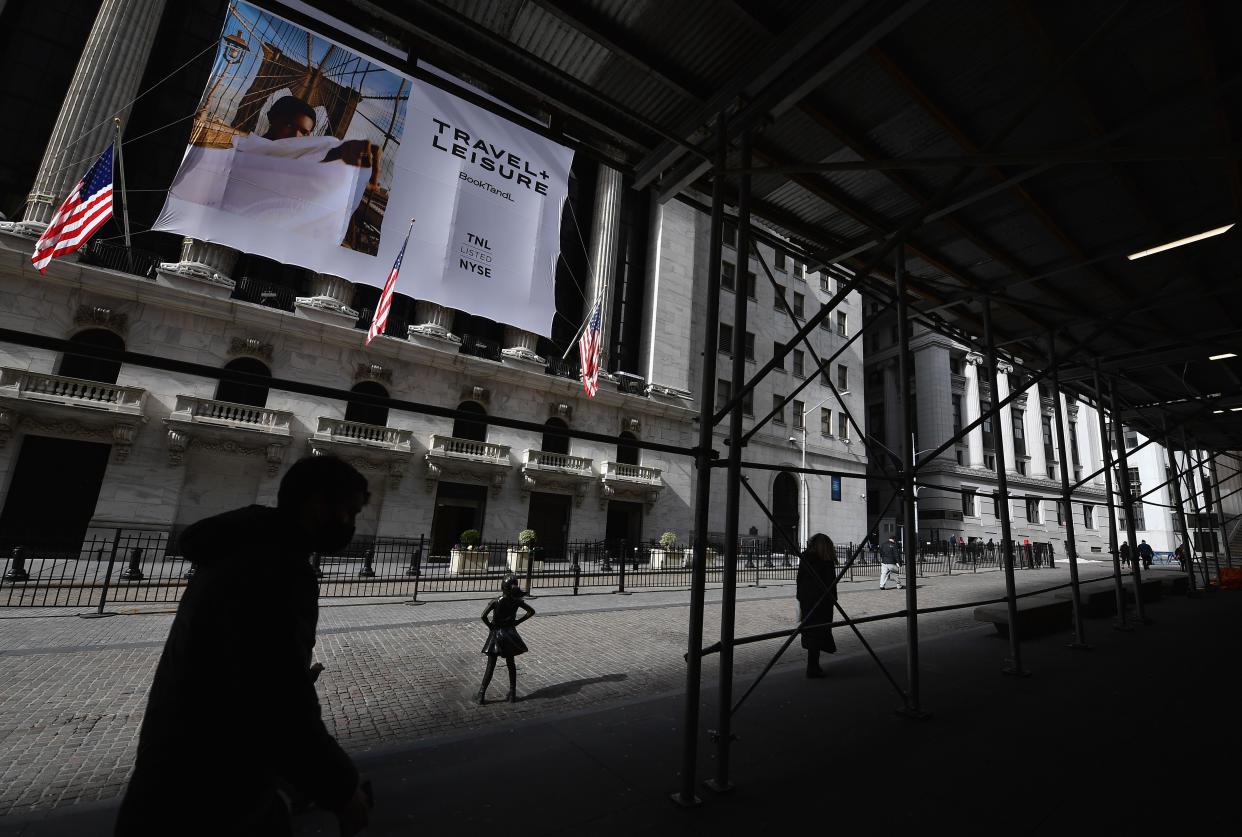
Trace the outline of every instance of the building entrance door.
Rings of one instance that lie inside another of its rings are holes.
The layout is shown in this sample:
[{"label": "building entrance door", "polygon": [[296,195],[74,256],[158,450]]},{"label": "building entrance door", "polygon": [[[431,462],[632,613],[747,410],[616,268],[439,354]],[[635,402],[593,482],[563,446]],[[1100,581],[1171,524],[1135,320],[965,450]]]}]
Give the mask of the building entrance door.
[{"label": "building entrance door", "polygon": [[609,551],[614,556],[632,563],[635,547],[642,539],[642,507],[640,503],[617,501],[609,501],[605,537]]},{"label": "building entrance door", "polygon": [[781,472],[773,482],[771,509],[773,518],[772,527],[772,549],[780,552],[797,553],[802,546],[799,542],[799,506],[798,485],[793,475],[787,472]]},{"label": "building entrance door", "polygon": [[468,529],[478,529],[482,534],[487,492],[487,487],[453,483],[440,482],[437,488],[436,502],[433,516],[429,557],[447,561],[453,546],[458,543],[462,532]]},{"label": "building entrance door", "polygon": [[94,512],[112,445],[27,435],[23,440],[0,517],[0,543],[7,547],[22,544],[50,549],[75,551],[80,548]]},{"label": "building entrance door", "polygon": [[538,546],[543,548],[543,561],[565,561],[567,557],[565,553],[571,509],[571,496],[537,492],[532,492],[530,496],[527,527],[536,533]]}]

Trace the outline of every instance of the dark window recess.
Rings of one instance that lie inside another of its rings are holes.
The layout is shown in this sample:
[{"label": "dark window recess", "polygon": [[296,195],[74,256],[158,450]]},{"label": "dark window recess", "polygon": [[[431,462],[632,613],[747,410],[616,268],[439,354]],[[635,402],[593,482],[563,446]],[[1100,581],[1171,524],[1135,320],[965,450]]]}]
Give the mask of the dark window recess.
[{"label": "dark window recess", "polygon": [[755,360],[755,335],[751,332],[746,332],[744,346],[744,355],[746,360],[753,361]]},{"label": "dark window recess", "polygon": [[644,292],[646,273],[647,234],[649,223],[649,201],[646,194],[627,188],[623,190],[619,248],[620,259],[614,280],[615,289],[612,312],[609,361],[613,371],[633,372],[638,370],[642,339],[642,322],[645,303]]},{"label": "dark window recess", "polygon": [[722,262],[721,267],[721,287],[732,291],[735,287],[736,267],[731,263],[727,262]]},{"label": "dark window recess", "polygon": [[636,437],[630,431],[624,431],[620,434],[617,449],[617,462],[620,464],[627,464],[636,466],[640,464],[640,449],[634,444]]},{"label": "dark window recess", "polygon": [[774,368],[781,371],[785,371],[785,363],[783,354],[784,344],[778,341],[773,341],[773,358],[775,362]]},{"label": "dark window recess", "polygon": [[[112,384],[116,383],[121,366],[120,362],[102,359],[85,353],[81,354],[66,352],[61,359],[57,373],[61,376]],[[70,343],[82,347],[84,353],[95,347],[121,351],[125,350],[125,344],[121,337],[110,331],[102,329],[89,329],[75,334],[69,339]]]},{"label": "dark window recess", "polygon": [[[221,379],[217,385],[215,400],[261,408],[265,407],[269,389],[266,384],[237,382]],[[259,360],[252,358],[238,358],[226,364],[224,369],[267,378],[272,377],[269,368]]]},{"label": "dark window recess", "polygon": [[719,326],[718,343],[718,351],[725,354],[731,354],[733,346],[733,331],[732,326],[721,322]]},{"label": "dark window recess", "polygon": [[257,304],[290,312],[294,312],[294,302],[306,280],[303,269],[252,254],[242,254],[236,267],[237,279],[231,296],[234,300]]},{"label": "dark window recess", "polygon": [[[357,401],[351,399],[348,403],[344,420],[382,427],[387,425],[388,408]],[[388,391],[381,385],[371,381],[363,381],[351,388],[351,392],[366,395],[388,398]]]},{"label": "dark window recess", "polygon": [[[544,431],[540,449],[545,452],[563,454],[569,454],[570,444],[570,437]],[[545,423],[545,428],[567,430],[569,426],[561,419],[552,416]]]},{"label": "dark window recess", "polygon": [[457,410],[478,416],[478,419],[459,418],[454,421],[452,437],[480,442],[487,442],[487,432],[486,411],[479,403],[472,401],[467,401],[458,405]]},{"label": "dark window recess", "polygon": [[757,300],[756,283],[756,274],[747,270],[746,279],[746,292],[748,297],[752,300]]}]

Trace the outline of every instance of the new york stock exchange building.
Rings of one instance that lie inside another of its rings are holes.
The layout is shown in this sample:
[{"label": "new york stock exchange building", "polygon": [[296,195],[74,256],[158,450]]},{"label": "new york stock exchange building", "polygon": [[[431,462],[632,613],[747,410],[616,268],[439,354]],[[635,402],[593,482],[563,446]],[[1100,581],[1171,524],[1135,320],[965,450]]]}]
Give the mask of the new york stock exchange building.
[{"label": "new york stock exchange building", "polygon": [[[143,534],[154,551],[174,549],[177,531],[200,518],[251,503],[274,505],[281,474],[301,456],[332,453],[356,465],[368,478],[372,498],[359,520],[359,545],[417,544],[423,561],[448,564],[468,529],[487,542],[515,543],[522,529],[536,532],[545,563],[566,560],[576,544],[723,537],[725,491],[715,491],[707,533],[693,532],[694,459],[670,451],[695,447],[710,264],[708,200],[690,190],[669,197],[639,188],[600,155],[578,147],[530,101],[513,101],[410,52],[398,33],[360,32],[345,44],[332,25],[276,3],[140,0],[67,3],[1,5],[5,96],[26,104],[11,119],[0,177],[0,326],[11,339],[0,341],[0,528],[5,548],[50,544],[69,551]],[[862,340],[845,345],[863,320],[862,300],[850,294],[810,337],[826,367],[797,349],[745,399],[747,427],[779,405],[779,414],[750,438],[745,458],[768,465],[831,469],[860,479],[754,470],[741,504],[740,530],[762,538],[826,531],[843,544],[866,533],[865,454],[861,430],[836,405],[864,414]],[[729,401],[732,347],[742,344],[749,376],[835,293],[840,269],[818,264],[757,222],[755,253],[739,257],[734,226],[725,224],[716,403]],[[115,142],[114,212],[85,245],[38,270],[31,262],[35,244],[84,173]],[[584,391],[579,336],[597,328],[601,371],[594,397]],[[382,333],[366,342],[399,253],[400,269]],[[108,350],[161,358],[163,367],[110,360]],[[745,295],[748,313],[742,342],[733,331],[736,295]],[[398,401],[456,411],[452,417],[398,408]],[[488,417],[522,420],[529,430],[495,425]],[[590,441],[557,434],[565,429],[596,434]],[[781,400],[812,377],[788,408]]]}]

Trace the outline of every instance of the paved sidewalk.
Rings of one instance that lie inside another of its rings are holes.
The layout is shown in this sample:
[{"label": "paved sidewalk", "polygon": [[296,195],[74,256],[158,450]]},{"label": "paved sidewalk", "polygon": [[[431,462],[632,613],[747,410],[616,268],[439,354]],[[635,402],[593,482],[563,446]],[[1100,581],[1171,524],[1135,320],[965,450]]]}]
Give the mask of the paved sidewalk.
[{"label": "paved sidewalk", "polygon": [[[629,596],[540,597],[533,602],[540,614],[523,630],[533,651],[521,658],[520,691],[525,699],[515,706],[498,703],[478,708],[470,699],[482,670],[480,601],[444,601],[413,608],[394,604],[323,608],[318,656],[329,666],[320,684],[329,726],[359,758],[397,746],[423,745],[520,725],[524,729],[547,718],[563,719],[603,710],[606,717],[627,718],[627,706],[663,695],[674,703],[684,686],[687,592],[663,591]],[[165,613],[124,616],[100,620],[48,617],[0,619],[0,813],[12,814],[2,825],[40,819],[54,809],[89,810],[91,800],[115,800],[127,778],[148,684],[172,615]],[[792,586],[739,590],[738,635],[788,628],[792,620]],[[999,595],[1004,587],[1000,572],[920,580],[919,605],[929,607]],[[841,604],[854,618],[901,609],[905,596],[858,583],[843,586]],[[925,643],[938,636],[981,633],[967,609],[922,617],[919,627]],[[762,642],[737,649],[738,694],[769,659],[779,642]],[[863,625],[864,635],[876,645],[902,647],[902,619]],[[882,689],[889,689],[847,629],[838,630],[843,659],[855,660]],[[1069,573],[1064,568],[1018,573],[1019,590],[1064,583]],[[710,644],[718,634],[718,589],[710,592],[704,643]],[[778,665],[778,675],[801,669],[800,651]],[[716,657],[707,658],[703,683],[715,684]],[[1103,573],[1105,565],[1085,565],[1083,578]],[[893,672],[901,682],[905,675],[899,652]],[[1004,644],[989,643],[999,655]]]}]

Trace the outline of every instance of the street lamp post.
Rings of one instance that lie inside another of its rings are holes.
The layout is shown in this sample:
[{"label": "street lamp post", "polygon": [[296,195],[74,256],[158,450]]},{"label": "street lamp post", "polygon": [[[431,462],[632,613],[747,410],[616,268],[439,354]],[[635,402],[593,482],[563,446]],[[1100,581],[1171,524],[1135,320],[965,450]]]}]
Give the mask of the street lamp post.
[{"label": "street lamp post", "polygon": [[[808,518],[809,510],[809,501],[806,474],[806,456],[807,416],[835,395],[829,395],[803,411],[800,417],[801,431],[801,458],[800,489],[799,544],[802,549],[806,548],[809,536]],[[834,391],[837,396],[850,395],[850,390]]]},{"label": "street lamp post", "polygon": [[[913,492],[913,513],[914,531],[910,536],[915,538],[916,547],[920,545],[919,534],[918,496],[920,487],[917,480],[917,470],[912,480]],[[929,448],[930,449],[916,450],[913,454],[912,468],[917,468],[918,462],[918,457],[922,454],[930,452],[935,449]],[[913,451],[915,446],[914,434],[911,434],[912,439],[911,448]]]}]

